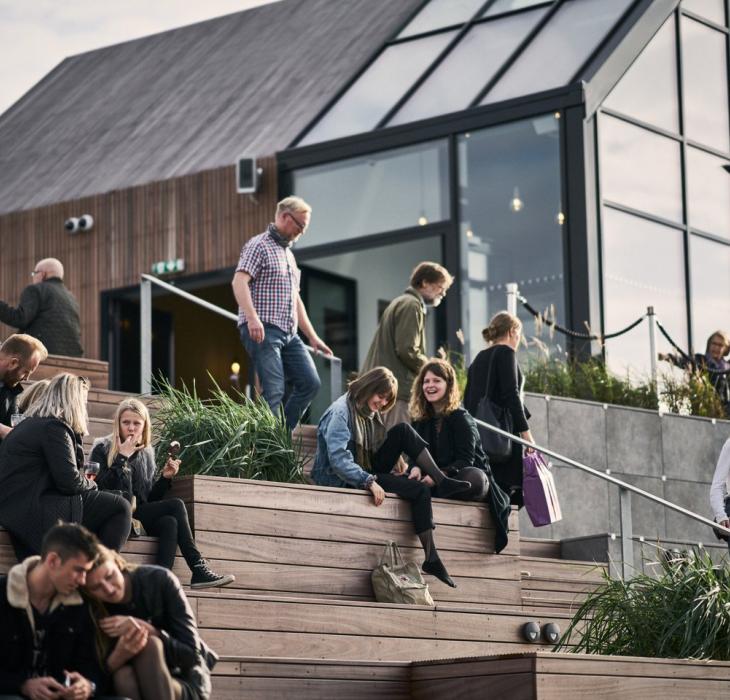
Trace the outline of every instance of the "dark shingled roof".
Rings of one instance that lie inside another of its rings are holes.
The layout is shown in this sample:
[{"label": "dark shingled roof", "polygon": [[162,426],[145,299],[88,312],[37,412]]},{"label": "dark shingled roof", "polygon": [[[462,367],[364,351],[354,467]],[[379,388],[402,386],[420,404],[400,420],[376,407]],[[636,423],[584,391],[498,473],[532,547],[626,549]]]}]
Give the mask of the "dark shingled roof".
[{"label": "dark shingled roof", "polygon": [[288,146],[362,64],[403,23],[421,0],[286,0],[68,58],[0,117],[0,213],[25,209],[232,164],[240,154],[269,155]]}]

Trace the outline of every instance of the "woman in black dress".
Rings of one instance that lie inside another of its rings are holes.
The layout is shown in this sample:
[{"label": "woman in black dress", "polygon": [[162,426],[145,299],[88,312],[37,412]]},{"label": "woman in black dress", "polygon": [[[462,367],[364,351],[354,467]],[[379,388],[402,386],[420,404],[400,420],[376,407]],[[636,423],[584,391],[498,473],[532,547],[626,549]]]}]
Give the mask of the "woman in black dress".
[{"label": "woman in black dress", "polygon": [[[514,434],[529,442],[535,443],[528,425],[529,413],[524,406],[522,399],[524,379],[517,363],[516,351],[522,335],[522,322],[516,317],[505,310],[496,314],[482,334],[489,347],[479,352],[469,368],[464,400],[465,408],[475,417],[480,401],[485,395],[496,404],[508,410],[512,418]],[[508,492],[512,503],[522,507],[522,467],[523,447],[513,441],[511,454],[506,460],[499,462],[490,457],[494,477],[501,488]]]}]

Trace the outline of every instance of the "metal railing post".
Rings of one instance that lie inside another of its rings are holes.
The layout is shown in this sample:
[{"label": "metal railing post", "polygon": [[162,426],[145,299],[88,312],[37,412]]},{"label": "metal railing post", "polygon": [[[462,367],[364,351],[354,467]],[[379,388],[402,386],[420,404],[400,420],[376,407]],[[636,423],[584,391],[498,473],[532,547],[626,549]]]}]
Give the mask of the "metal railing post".
[{"label": "metal railing post", "polygon": [[517,283],[506,283],[507,299],[507,311],[513,315],[517,315],[517,307],[518,287]]},{"label": "metal railing post", "polygon": [[647,319],[649,323],[650,358],[650,364],[651,378],[658,395],[658,369],[657,362],[658,358],[656,340],[656,318],[654,308],[652,305],[647,308]]},{"label": "metal railing post", "polygon": [[627,489],[623,487],[619,487],[621,538],[622,566],[622,577],[625,582],[634,575],[633,529],[632,524],[631,499],[631,492]]},{"label": "metal railing post", "polygon": [[340,358],[333,356],[330,361],[330,401],[333,402],[342,394],[342,363]]},{"label": "metal railing post", "polygon": [[143,278],[140,284],[140,374],[141,386],[140,390],[142,394],[147,394],[151,392],[152,384],[152,293],[151,282]]}]

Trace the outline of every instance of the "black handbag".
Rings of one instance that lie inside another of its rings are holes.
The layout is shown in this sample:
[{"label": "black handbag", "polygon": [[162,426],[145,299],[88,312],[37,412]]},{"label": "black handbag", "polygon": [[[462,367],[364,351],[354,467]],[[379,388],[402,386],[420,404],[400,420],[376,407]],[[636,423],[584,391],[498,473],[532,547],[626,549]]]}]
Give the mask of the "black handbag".
[{"label": "black handbag", "polygon": [[[490,362],[486,385],[485,394],[478,403],[475,418],[483,422],[513,434],[513,421],[511,413],[508,409],[497,404],[488,397],[491,389],[492,362]],[[492,464],[496,464],[506,461],[510,458],[512,450],[512,439],[501,435],[477,424],[483,448]]]}]

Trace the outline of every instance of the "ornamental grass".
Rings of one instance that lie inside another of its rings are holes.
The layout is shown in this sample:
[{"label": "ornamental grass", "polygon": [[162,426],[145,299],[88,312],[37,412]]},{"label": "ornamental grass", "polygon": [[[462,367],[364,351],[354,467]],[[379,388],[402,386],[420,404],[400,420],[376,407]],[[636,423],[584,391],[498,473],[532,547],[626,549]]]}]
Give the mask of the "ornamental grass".
[{"label": "ornamental grass", "polygon": [[302,461],[298,442],[294,440],[281,417],[274,416],[263,399],[251,400],[239,392],[230,395],[215,383],[209,398],[200,398],[193,384],[192,390],[184,386],[179,390],[162,377],[156,383],[155,413],[153,420],[153,431],[157,440],[155,446],[158,464],[164,462],[170,442],[175,439],[181,443],[180,457],[182,461],[180,473],[298,483],[303,483]]},{"label": "ornamental grass", "polygon": [[583,603],[555,649],[580,653],[643,657],[730,660],[730,572],[726,566],[716,566],[706,551],[675,555],[657,565],[657,576],[639,574],[627,581],[607,579]]}]

